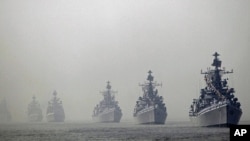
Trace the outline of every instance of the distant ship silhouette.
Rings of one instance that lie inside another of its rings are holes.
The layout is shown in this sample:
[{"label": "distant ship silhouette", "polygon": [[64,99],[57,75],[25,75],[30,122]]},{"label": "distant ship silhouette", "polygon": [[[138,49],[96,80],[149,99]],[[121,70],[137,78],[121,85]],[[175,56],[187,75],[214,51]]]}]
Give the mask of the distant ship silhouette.
[{"label": "distant ship silhouette", "polygon": [[55,90],[53,93],[54,96],[48,103],[47,111],[46,115],[48,123],[49,122],[64,122],[65,118],[64,107],[63,109],[62,101],[57,97],[57,93]]}]

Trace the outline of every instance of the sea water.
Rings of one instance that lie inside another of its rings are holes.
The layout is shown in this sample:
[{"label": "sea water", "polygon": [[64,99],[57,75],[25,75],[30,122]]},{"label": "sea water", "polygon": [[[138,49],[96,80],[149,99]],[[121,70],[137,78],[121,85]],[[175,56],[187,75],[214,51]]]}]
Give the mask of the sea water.
[{"label": "sea water", "polygon": [[225,141],[229,140],[229,128],[215,127],[211,128],[205,127],[195,127],[189,124],[189,122],[167,122],[163,125],[140,125],[133,122],[107,123],[80,122],[74,122],[52,123],[42,122],[40,123],[10,123],[0,124],[0,141],[166,141],[170,140],[193,141],[212,141],[210,140],[219,141]]}]

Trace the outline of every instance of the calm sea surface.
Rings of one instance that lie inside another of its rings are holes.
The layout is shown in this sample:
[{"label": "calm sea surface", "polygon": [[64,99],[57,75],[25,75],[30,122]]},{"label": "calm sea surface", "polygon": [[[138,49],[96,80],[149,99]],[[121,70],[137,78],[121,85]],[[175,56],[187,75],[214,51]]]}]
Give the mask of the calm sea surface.
[{"label": "calm sea surface", "polygon": [[164,125],[139,125],[132,122],[110,123],[96,123],[76,122],[54,123],[48,123],[44,122],[42,123],[16,123],[0,124],[0,141],[117,141],[158,141],[173,140],[190,141],[188,140],[197,141],[212,141],[210,140],[219,141],[225,141],[229,140],[229,128],[217,128],[195,127],[191,126],[188,122],[168,122]]}]

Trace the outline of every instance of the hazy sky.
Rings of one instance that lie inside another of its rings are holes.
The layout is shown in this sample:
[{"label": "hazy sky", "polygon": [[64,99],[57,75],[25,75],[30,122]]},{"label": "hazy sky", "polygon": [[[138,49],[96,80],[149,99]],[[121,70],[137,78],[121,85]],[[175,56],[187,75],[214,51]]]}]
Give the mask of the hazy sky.
[{"label": "hazy sky", "polygon": [[163,96],[168,112],[167,120],[189,120],[188,116],[189,108],[193,98],[198,98],[200,89],[205,85],[200,70],[211,66],[213,58],[212,54],[216,51],[221,54],[222,66],[229,70],[233,69],[234,73],[226,76],[229,80],[230,87],[234,87],[236,91],[235,95],[241,103],[243,111],[242,120],[250,120],[250,85],[250,64],[249,60],[250,46],[250,0],[220,0],[216,1],[204,0],[87,0],[0,0],[0,99],[5,97],[14,121],[25,121],[27,106],[35,94],[43,109],[43,114],[46,111],[48,100],[52,98],[52,94],[55,89],[58,93],[58,97],[62,99],[65,110],[66,120],[90,120],[94,106],[103,98],[100,91],[105,90],[107,80],[111,81],[112,89],[118,91],[116,96],[123,113],[122,119],[132,119],[133,111],[137,98],[142,95],[142,91],[138,84],[146,81],[148,69],[152,71],[156,81],[162,83],[162,87],[158,88],[159,94]]}]

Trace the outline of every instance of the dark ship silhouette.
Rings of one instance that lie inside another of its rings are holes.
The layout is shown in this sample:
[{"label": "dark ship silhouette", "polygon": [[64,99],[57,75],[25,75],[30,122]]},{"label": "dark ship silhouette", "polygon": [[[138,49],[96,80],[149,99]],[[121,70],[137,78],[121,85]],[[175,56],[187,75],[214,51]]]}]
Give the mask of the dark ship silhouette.
[{"label": "dark ship silhouette", "polygon": [[57,97],[57,93],[55,90],[53,93],[54,97],[48,102],[48,106],[46,115],[48,123],[49,122],[64,122],[65,118],[64,107],[63,109],[62,101]]},{"label": "dark ship silhouette", "polygon": [[11,120],[11,115],[8,109],[6,99],[5,98],[1,100],[0,103],[0,123],[3,122],[10,122]]},{"label": "dark ship silhouette", "polygon": [[148,73],[148,77],[147,78],[148,82],[143,83],[145,84],[140,84],[144,93],[142,97],[139,97],[138,101],[136,101],[136,105],[134,109],[134,113],[133,115],[136,120],[139,124],[165,124],[165,121],[167,117],[167,110],[165,105],[163,102],[163,97],[158,95],[158,90],[154,88],[161,85],[156,82],[153,82],[154,77],[150,74],[153,72],[149,71]]},{"label": "dark ship silhouette", "polygon": [[234,88],[229,88],[227,84],[227,79],[222,79],[222,75],[224,74],[233,73],[233,69],[232,71],[226,71],[225,68],[221,69],[221,63],[222,63],[218,58],[219,54],[215,51],[214,57],[215,57],[213,61],[212,66],[214,66],[214,69],[208,69],[207,72],[202,72],[200,73],[205,75],[206,88],[201,89],[200,93],[200,97],[197,99],[193,99],[193,102],[190,108],[189,115],[189,116],[191,120],[195,125],[202,126],[227,126],[239,124],[238,123],[242,114],[242,111],[240,107],[241,105],[238,101],[238,99],[234,96],[234,92],[235,92]]},{"label": "dark ship silhouette", "polygon": [[28,108],[27,114],[28,116],[28,121],[33,122],[38,122],[42,121],[43,117],[42,112],[42,110],[38,101],[37,101],[35,96],[32,97],[33,100],[29,103]]},{"label": "dark ship silhouette", "polygon": [[116,92],[111,90],[111,86],[109,80],[106,87],[107,89],[108,90],[101,92],[103,94],[104,98],[94,109],[92,117],[95,122],[120,122],[122,116],[122,112],[119,106],[118,105],[118,101],[115,101],[115,96],[111,94],[117,93]]}]

